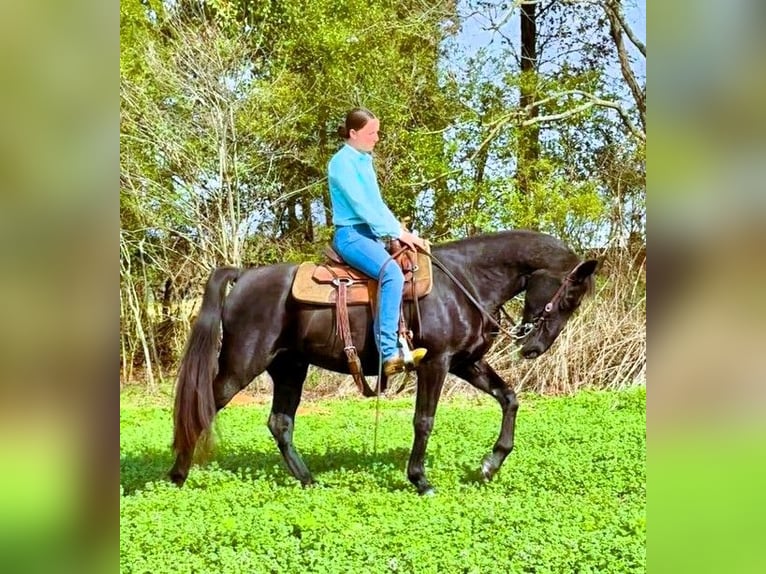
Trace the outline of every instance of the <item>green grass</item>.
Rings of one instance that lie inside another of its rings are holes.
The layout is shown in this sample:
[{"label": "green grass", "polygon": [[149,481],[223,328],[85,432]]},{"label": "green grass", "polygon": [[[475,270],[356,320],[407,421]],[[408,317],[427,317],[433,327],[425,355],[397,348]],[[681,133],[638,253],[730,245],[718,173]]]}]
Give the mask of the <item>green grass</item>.
[{"label": "green grass", "polygon": [[508,572],[644,572],[645,564],[645,388],[615,392],[583,392],[571,397],[522,396],[517,425],[516,447],[495,479],[486,484],[479,480],[478,469],[483,456],[489,452],[499,430],[500,410],[492,399],[444,401],[438,409],[426,459],[427,476],[438,492],[435,497],[419,497],[404,474],[412,439],[413,399],[381,400],[377,452],[372,452],[375,400],[328,400],[312,403],[297,418],[294,441],[320,486],[303,489],[288,473],[265,425],[268,406],[232,406],[218,416],[219,443],[214,461],[204,467],[195,466],[182,490],[163,480],[172,462],[169,446],[172,430],[168,407],[124,405],[121,409],[121,572],[279,572],[415,572],[419,573]]}]

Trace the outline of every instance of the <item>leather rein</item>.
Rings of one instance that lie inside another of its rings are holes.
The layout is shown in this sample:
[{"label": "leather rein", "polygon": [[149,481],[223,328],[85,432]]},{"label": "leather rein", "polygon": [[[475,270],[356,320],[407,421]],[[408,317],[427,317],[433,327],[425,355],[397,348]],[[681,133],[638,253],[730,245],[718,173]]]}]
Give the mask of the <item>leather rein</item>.
[{"label": "leather rein", "polygon": [[[444,272],[455,284],[468,299],[490,323],[509,336],[513,340],[518,341],[523,339],[530,335],[532,331],[538,328],[547,320],[553,309],[557,307],[560,300],[564,293],[568,283],[572,281],[568,272],[561,284],[549,302],[545,305],[543,313],[536,317],[533,322],[516,324],[502,306],[499,307],[501,313],[506,317],[513,327],[509,330],[503,327],[482,305],[442,262],[431,253],[421,250],[421,251],[431,258],[432,262]],[[397,254],[408,248],[404,247]]]}]

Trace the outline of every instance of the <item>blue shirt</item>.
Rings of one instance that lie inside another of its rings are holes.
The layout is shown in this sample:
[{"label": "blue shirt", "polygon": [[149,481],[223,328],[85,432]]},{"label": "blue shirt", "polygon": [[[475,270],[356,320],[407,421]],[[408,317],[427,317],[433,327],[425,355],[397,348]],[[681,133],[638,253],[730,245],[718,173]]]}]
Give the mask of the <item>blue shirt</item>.
[{"label": "blue shirt", "polygon": [[401,225],[383,201],[370,154],[358,151],[346,143],[331,159],[328,165],[328,181],[333,214],[333,224],[337,226],[353,225],[367,223],[376,237],[399,237],[401,233]]}]

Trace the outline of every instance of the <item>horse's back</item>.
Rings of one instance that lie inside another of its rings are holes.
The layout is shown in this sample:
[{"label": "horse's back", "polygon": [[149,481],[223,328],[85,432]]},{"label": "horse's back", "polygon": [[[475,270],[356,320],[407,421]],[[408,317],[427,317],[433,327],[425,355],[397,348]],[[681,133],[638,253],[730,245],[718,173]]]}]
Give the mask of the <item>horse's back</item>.
[{"label": "horse's back", "polygon": [[265,315],[275,316],[285,308],[298,265],[289,263],[272,265],[249,268],[243,271],[236,283],[231,290],[224,304],[223,317],[224,325],[238,323],[244,319],[251,319]]}]

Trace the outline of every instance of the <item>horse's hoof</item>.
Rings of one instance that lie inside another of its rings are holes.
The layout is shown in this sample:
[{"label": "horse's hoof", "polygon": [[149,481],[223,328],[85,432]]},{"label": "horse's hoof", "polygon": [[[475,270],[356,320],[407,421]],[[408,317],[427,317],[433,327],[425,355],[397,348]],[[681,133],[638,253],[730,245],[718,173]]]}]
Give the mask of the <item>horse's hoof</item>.
[{"label": "horse's hoof", "polygon": [[169,480],[179,488],[183,486],[186,481],[186,477],[185,476],[181,476],[173,475],[171,474],[169,478],[171,479]]},{"label": "horse's hoof", "polygon": [[169,479],[179,488],[183,486],[187,478],[187,477],[178,473],[169,473]]},{"label": "horse's hoof", "polygon": [[491,480],[495,474],[496,470],[489,460],[485,460],[482,465],[481,472],[483,478],[487,482]]},{"label": "horse's hoof", "polygon": [[426,497],[431,497],[435,496],[436,493],[433,487],[428,487],[427,489],[420,493],[421,496]]}]

